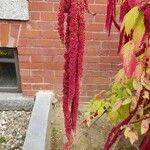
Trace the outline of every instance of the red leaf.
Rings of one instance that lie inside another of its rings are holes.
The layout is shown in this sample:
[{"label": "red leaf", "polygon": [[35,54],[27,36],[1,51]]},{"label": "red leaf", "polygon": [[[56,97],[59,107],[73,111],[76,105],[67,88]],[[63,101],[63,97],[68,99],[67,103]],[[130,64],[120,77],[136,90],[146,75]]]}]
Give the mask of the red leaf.
[{"label": "red leaf", "polygon": [[128,3],[131,8],[137,5],[140,1],[141,0],[128,0]]}]

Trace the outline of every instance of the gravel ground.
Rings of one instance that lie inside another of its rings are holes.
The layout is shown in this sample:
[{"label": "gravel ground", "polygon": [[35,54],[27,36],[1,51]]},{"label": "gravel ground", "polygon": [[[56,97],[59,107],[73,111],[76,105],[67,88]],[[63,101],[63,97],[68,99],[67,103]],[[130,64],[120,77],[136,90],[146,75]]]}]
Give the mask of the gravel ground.
[{"label": "gravel ground", "polygon": [[22,150],[23,143],[25,138],[26,130],[28,126],[29,121],[31,114],[31,112],[19,111],[0,111],[0,150]]}]

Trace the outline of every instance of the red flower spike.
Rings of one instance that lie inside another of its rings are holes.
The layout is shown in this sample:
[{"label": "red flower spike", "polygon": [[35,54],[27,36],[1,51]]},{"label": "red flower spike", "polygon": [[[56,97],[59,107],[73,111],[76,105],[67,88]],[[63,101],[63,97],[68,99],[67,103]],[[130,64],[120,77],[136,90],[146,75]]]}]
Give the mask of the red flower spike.
[{"label": "red flower spike", "polygon": [[65,14],[65,0],[61,0],[60,3],[59,11],[58,16],[58,30],[60,37],[61,41],[64,42],[64,28]]},{"label": "red flower spike", "polygon": [[[79,96],[80,82],[82,77],[83,65],[83,58],[85,43],[85,21],[84,17],[85,11],[86,11],[90,12],[88,8],[88,5],[86,0],[77,1],[75,0],[67,0],[65,1],[61,0],[60,3],[60,7],[58,15],[58,30],[60,37],[60,38],[64,43],[66,47],[66,51],[64,56],[65,60],[64,69],[65,70],[63,78],[63,109],[64,115],[65,129],[67,138],[67,142],[64,146],[64,150],[69,150],[73,140],[72,132],[76,133],[77,116],[79,101]],[[64,22],[66,21],[66,30],[64,33]],[[66,20],[65,19],[66,16]]]},{"label": "red flower spike", "polygon": [[109,36],[110,34],[111,28],[113,20],[114,19],[115,21],[114,17],[115,19],[116,4],[116,0],[108,0],[107,5],[107,10],[106,23],[106,31],[107,29]]}]

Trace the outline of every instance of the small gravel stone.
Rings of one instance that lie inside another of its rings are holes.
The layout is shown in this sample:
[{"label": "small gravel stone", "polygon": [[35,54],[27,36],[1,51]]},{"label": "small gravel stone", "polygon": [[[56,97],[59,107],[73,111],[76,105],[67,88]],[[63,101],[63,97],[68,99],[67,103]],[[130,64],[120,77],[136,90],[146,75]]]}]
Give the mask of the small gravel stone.
[{"label": "small gravel stone", "polygon": [[22,150],[22,147],[24,142],[25,136],[29,121],[31,114],[31,112],[21,111],[0,111],[0,150]]}]

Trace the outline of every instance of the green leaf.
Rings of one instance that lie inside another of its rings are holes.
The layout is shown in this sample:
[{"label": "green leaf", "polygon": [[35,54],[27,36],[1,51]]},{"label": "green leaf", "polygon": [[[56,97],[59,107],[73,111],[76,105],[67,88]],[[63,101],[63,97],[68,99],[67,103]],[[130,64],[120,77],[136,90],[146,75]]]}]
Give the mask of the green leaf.
[{"label": "green leaf", "polygon": [[123,69],[120,69],[116,75],[115,76],[115,82],[114,80],[115,84],[116,84],[121,82],[125,80],[125,74]]},{"label": "green leaf", "polygon": [[117,110],[121,107],[122,103],[122,101],[121,100],[117,100],[114,105],[112,109],[112,111],[116,111]]},{"label": "green leaf", "polygon": [[129,134],[129,132],[132,130],[128,127],[126,127],[124,131],[124,135],[126,139],[128,138]]},{"label": "green leaf", "polygon": [[130,31],[134,29],[140,14],[139,8],[137,7],[132,8],[125,16],[121,27],[121,31],[125,26],[125,31],[127,35],[128,35],[132,32]]},{"label": "green leaf", "polygon": [[127,98],[127,99],[123,101],[122,105],[126,105],[130,103],[131,103],[132,99],[131,98]]},{"label": "green leaf", "polygon": [[102,107],[98,109],[98,115],[100,116],[104,113],[105,109],[103,109]]},{"label": "green leaf", "polygon": [[143,71],[144,68],[143,68],[142,64],[138,64],[136,67],[134,74],[134,75],[138,81],[140,80],[142,75]]},{"label": "green leaf", "polygon": [[150,67],[149,67],[146,69],[146,73],[149,74],[150,74]]},{"label": "green leaf", "polygon": [[119,115],[120,119],[125,119],[129,114],[129,105],[122,105],[118,110]]},{"label": "green leaf", "polygon": [[103,106],[104,107],[107,109],[111,106],[110,102],[105,102]]},{"label": "green leaf", "polygon": [[113,111],[115,112],[109,112],[107,116],[107,118],[112,124],[116,124],[119,119],[119,115],[117,111]]},{"label": "green leaf", "polygon": [[142,89],[142,84],[138,81],[135,79],[133,81],[133,85],[134,89],[139,91],[139,93]]},{"label": "green leaf", "polygon": [[127,83],[127,88],[128,88],[132,91],[134,89],[133,86],[133,78],[129,79],[128,78],[126,85]]},{"label": "green leaf", "polygon": [[144,16],[142,12],[140,12],[139,15],[138,19],[134,28],[133,35],[133,39],[134,43],[138,44],[137,45],[137,49],[138,47],[139,46],[145,32],[144,17]]},{"label": "green leaf", "polygon": [[132,96],[132,93],[130,89],[128,88],[126,88],[127,93],[131,96]]},{"label": "green leaf", "polygon": [[96,100],[92,101],[92,102],[89,107],[91,113],[92,112],[96,112],[100,107],[101,109],[101,101],[97,100]]}]

